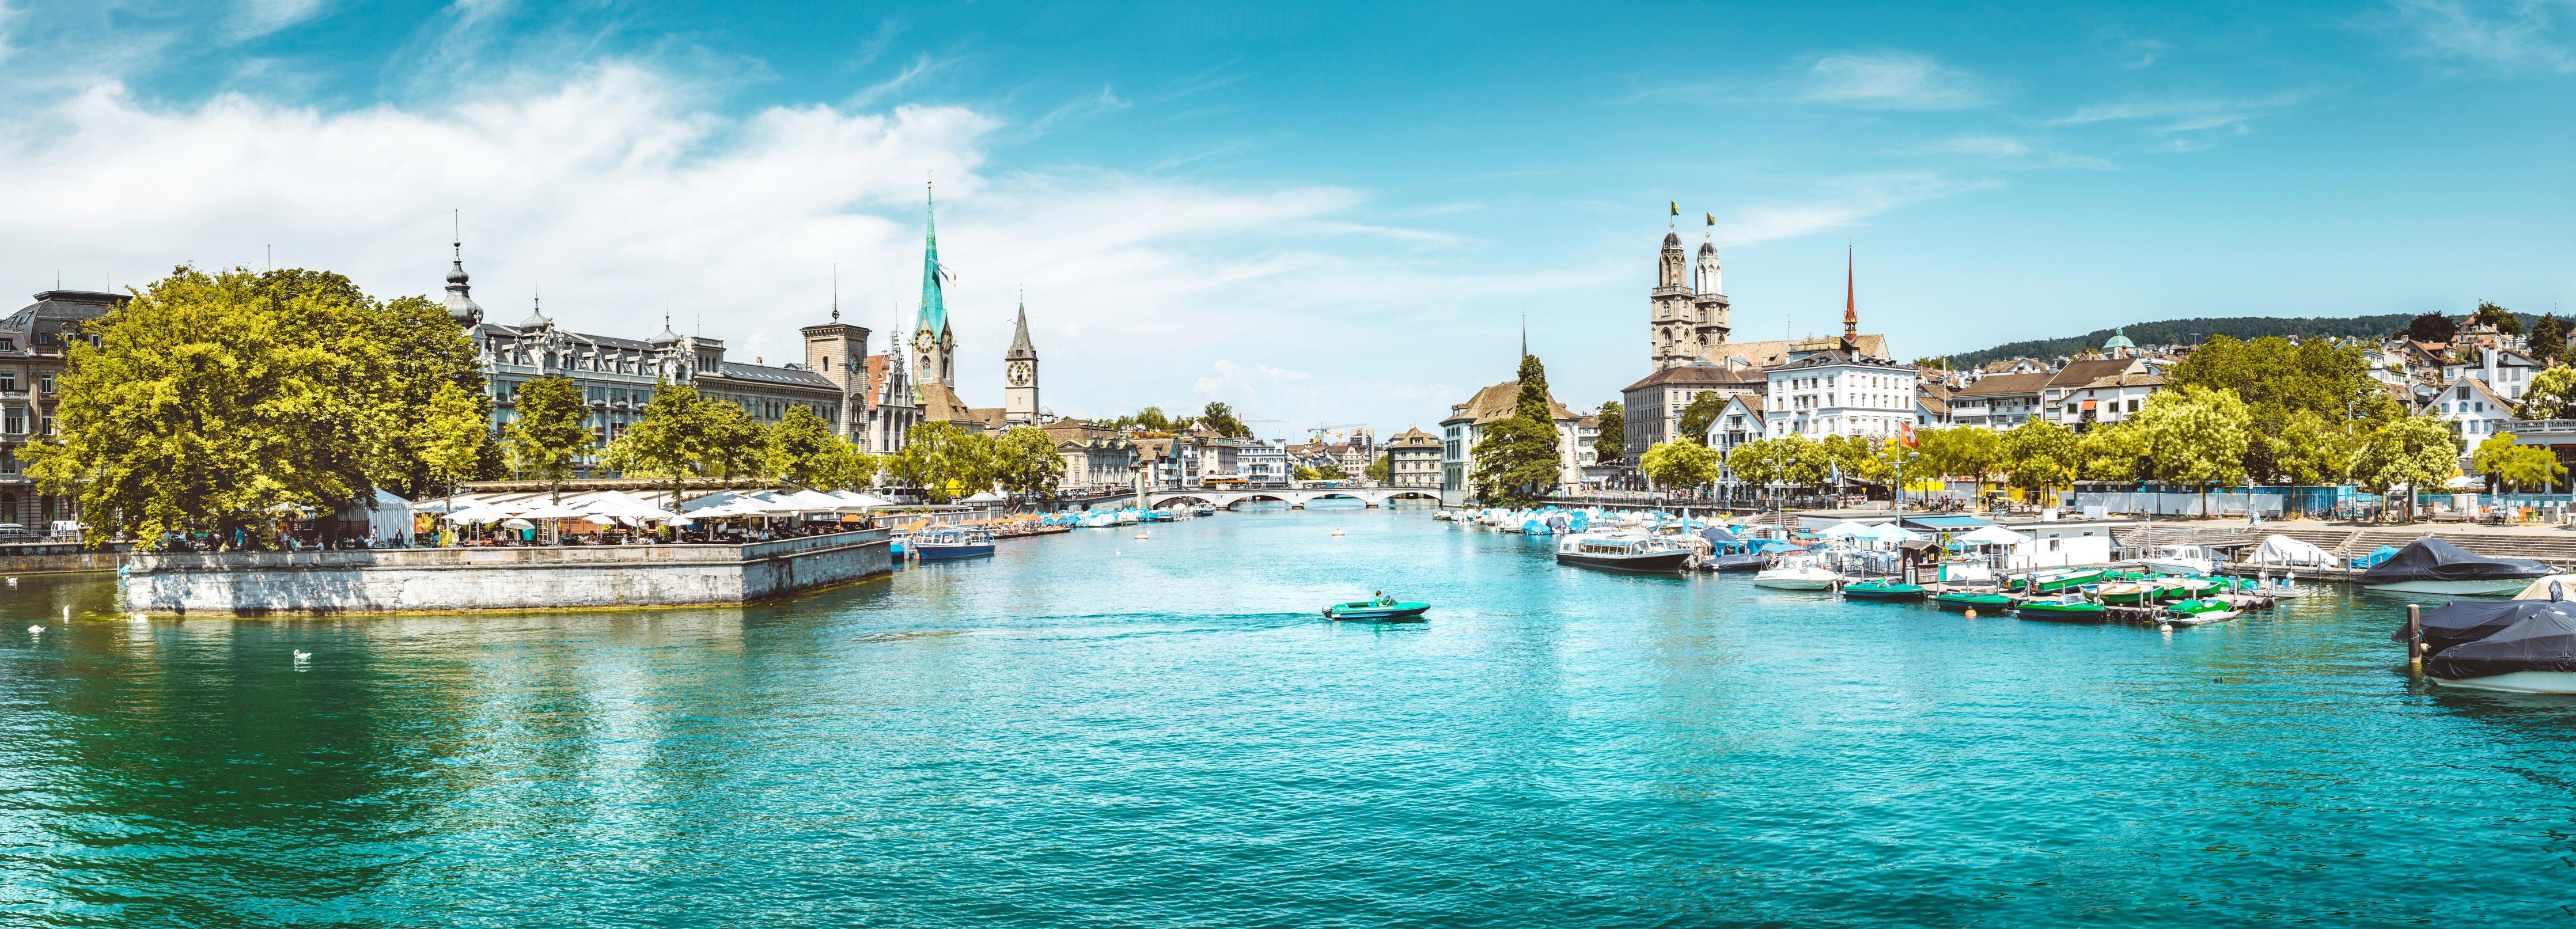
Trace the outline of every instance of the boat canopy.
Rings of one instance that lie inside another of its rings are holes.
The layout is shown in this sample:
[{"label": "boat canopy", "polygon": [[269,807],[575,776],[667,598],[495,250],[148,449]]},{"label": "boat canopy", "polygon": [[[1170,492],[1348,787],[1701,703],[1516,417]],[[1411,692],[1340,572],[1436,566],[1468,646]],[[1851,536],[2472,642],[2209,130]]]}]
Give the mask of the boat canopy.
[{"label": "boat canopy", "polygon": [[2499,558],[2477,555],[2441,539],[2427,537],[2413,541],[2388,559],[2370,568],[2358,581],[2365,585],[2421,581],[2503,580],[2544,577],[2555,572],[2544,564],[2530,559]]},{"label": "boat canopy", "polygon": [[2015,547],[2029,543],[2030,538],[1996,525],[1987,525],[1968,532],[1955,536],[1954,541],[1970,544],[2011,546]]},{"label": "boat canopy", "polygon": [[2258,565],[2332,568],[2336,566],[2338,559],[2323,548],[2288,536],[2276,534],[2267,537],[2245,561]]},{"label": "boat canopy", "polygon": [[2565,600],[2576,596],[2576,574],[2555,574],[2535,580],[2513,599],[2521,600]]},{"label": "boat canopy", "polygon": [[[2427,675],[2453,680],[2491,676],[2524,671],[2576,672],[2576,615],[2557,609],[2544,608],[2483,639],[2460,644],[2434,654],[2424,665]],[[2527,605],[2543,601],[2507,601]]]},{"label": "boat canopy", "polygon": [[[2546,613],[2576,613],[2576,604],[2543,600],[2458,600],[2423,613],[2420,619],[2423,639],[2429,652],[2438,653],[2455,646],[2487,638],[2530,617]],[[2405,642],[2407,635],[2405,624],[2401,622],[2392,635],[2392,641]]]}]

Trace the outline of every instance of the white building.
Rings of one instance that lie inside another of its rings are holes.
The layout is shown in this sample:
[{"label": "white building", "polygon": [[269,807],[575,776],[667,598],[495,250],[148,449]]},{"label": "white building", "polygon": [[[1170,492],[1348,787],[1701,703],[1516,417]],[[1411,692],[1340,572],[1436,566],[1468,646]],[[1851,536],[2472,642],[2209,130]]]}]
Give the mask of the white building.
[{"label": "white building", "polygon": [[2477,354],[2472,358],[2449,361],[2443,367],[2443,381],[2454,382],[2463,377],[2471,377],[2483,382],[2494,393],[2511,402],[2518,403],[2532,379],[2543,366],[2529,357],[2513,351],[2489,346],[2473,349]]},{"label": "white building", "polygon": [[[1765,437],[1766,431],[1761,399],[1758,395],[1740,395],[1730,398],[1727,405],[1711,422],[1702,443],[1724,456],[1730,456],[1738,446]],[[1721,466],[1721,481],[1733,481],[1732,476]]]},{"label": "white building", "polygon": [[1768,371],[1767,408],[1763,415],[1769,437],[1783,437],[1794,433],[1817,437],[1828,435],[1893,437],[1916,416],[1919,372],[1913,368],[1840,348],[1817,353]]},{"label": "white building", "polygon": [[1290,480],[1292,469],[1285,451],[1278,445],[1257,440],[1245,442],[1237,451],[1237,462],[1245,481],[1260,484],[1283,484]]},{"label": "white building", "polygon": [[2165,387],[2167,380],[2158,374],[2123,373],[2098,378],[2080,387],[2072,389],[2061,397],[2061,415],[2057,421],[2070,427],[2079,422],[2116,422],[2138,412],[2149,395]]},{"label": "white building", "polygon": [[2461,439],[2473,447],[2498,431],[2509,431],[2509,424],[2515,417],[2513,403],[2500,395],[2487,384],[2475,377],[2459,377],[2444,385],[2423,411],[2444,420]]}]

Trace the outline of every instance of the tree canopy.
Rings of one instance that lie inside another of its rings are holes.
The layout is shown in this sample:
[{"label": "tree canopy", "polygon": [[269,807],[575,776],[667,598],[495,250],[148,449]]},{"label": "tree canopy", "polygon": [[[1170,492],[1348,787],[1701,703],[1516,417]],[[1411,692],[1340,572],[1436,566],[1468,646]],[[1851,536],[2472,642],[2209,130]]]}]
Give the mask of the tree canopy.
[{"label": "tree canopy", "polygon": [[1014,494],[1031,495],[1049,494],[1057,489],[1066,470],[1066,464],[1053,439],[1041,427],[1019,426],[1006,431],[994,446],[994,468],[998,482],[1004,490]]},{"label": "tree canopy", "polygon": [[2426,313],[2415,317],[2409,322],[2405,331],[2406,337],[2413,341],[2434,344],[2448,344],[2456,335],[2458,323],[2442,313]]},{"label": "tree canopy", "polygon": [[1715,391],[1703,391],[1694,395],[1680,413],[1677,427],[1679,434],[1675,438],[1704,443],[1709,426],[1721,415],[1727,403],[1726,398]]},{"label": "tree canopy", "polygon": [[1619,401],[1614,400],[1603,403],[1597,417],[1600,428],[1593,442],[1597,462],[1605,464],[1621,461],[1625,459],[1624,421],[1624,407]]},{"label": "tree canopy", "polygon": [[2523,394],[2518,414],[2520,418],[2534,420],[2576,418],[2576,369],[2564,364],[2558,364],[2545,369],[2535,375]]},{"label": "tree canopy", "polygon": [[1253,431],[1237,417],[1228,404],[1217,401],[1212,401],[1205,405],[1198,421],[1199,425],[1224,437],[1240,439],[1249,439],[1254,437]]},{"label": "tree canopy", "polygon": [[2524,328],[2518,315],[2505,308],[2483,300],[2471,315],[2471,322],[2491,325],[2500,333],[2508,335],[2523,335]]},{"label": "tree canopy", "polygon": [[1472,451],[1478,498],[1493,506],[1522,506],[1536,501],[1559,482],[1560,451],[1543,366],[1536,356],[1523,356],[1519,371],[1519,386],[1514,415],[1485,426],[1482,437]]},{"label": "tree canopy", "polygon": [[[242,532],[265,544],[274,515],[291,508],[328,512],[384,488],[407,494],[480,474],[488,444],[459,423],[480,406],[469,339],[441,314],[425,314],[417,297],[380,303],[339,275],[291,268],[257,274],[238,268],[213,273],[181,266],[84,328],[100,342],[73,341],[57,391],[54,433],[17,451],[42,491],[77,498],[93,544],[125,531],[151,548],[165,532]],[[428,449],[462,444],[474,452],[433,455]]]},{"label": "tree canopy", "polygon": [[2557,316],[2552,312],[2541,317],[2533,324],[2527,337],[2527,344],[2535,358],[2545,364],[2558,361],[2563,353],[2570,330],[2568,321]]},{"label": "tree canopy", "polygon": [[572,476],[577,457],[593,445],[594,436],[586,424],[589,413],[580,389],[570,378],[558,375],[533,379],[518,386],[514,394],[513,415],[505,431],[507,452],[513,469],[521,478],[546,481],[553,485],[558,498],[562,481]]},{"label": "tree canopy", "polygon": [[1711,483],[1719,476],[1722,459],[1718,452],[1700,443],[1678,440],[1652,445],[1640,459],[1640,470],[1657,486],[1671,488],[1695,488]]}]

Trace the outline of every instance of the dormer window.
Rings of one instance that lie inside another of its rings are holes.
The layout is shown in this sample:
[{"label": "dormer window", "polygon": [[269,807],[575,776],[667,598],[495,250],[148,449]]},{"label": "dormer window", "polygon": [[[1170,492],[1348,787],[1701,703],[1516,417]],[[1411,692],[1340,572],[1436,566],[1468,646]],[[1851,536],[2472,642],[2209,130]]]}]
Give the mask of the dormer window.
[{"label": "dormer window", "polygon": [[13,352],[18,349],[13,338],[0,338],[0,352]]}]

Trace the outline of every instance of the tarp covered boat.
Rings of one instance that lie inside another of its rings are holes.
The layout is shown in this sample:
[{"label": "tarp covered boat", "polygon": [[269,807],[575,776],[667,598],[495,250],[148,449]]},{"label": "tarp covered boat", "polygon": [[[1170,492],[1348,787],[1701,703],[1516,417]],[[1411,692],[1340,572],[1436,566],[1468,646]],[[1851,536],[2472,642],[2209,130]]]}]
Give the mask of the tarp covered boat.
[{"label": "tarp covered boat", "polygon": [[2413,541],[2386,560],[2366,570],[2358,583],[2380,590],[2468,595],[2503,595],[2518,592],[2535,579],[2548,576],[2554,571],[2539,561],[2516,558],[2499,558],[2477,555],[2444,540],[2429,537]]},{"label": "tarp covered boat", "polygon": [[2543,610],[2526,617],[2487,637],[2449,647],[2425,660],[2425,674],[2443,683],[2485,689],[2542,693],[2576,693],[2576,616],[2560,610]]},{"label": "tarp covered boat", "polygon": [[[2546,614],[2576,615],[2576,602],[2516,599],[2497,601],[2459,600],[2422,613],[2420,620],[2422,636],[2428,654],[2437,654],[2455,646],[2482,640],[2535,616]],[[2408,630],[2402,621],[2391,637],[2392,641],[2406,642]]]}]

